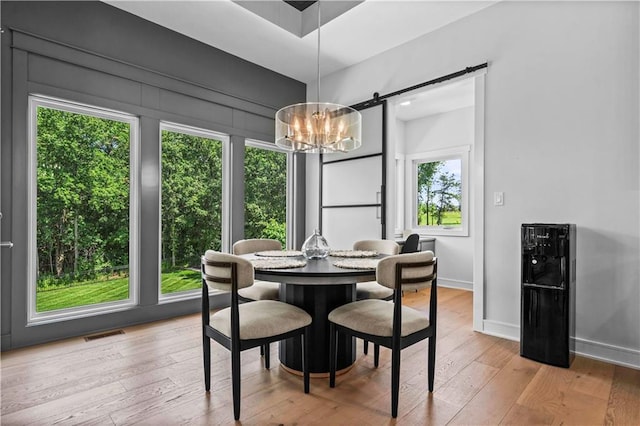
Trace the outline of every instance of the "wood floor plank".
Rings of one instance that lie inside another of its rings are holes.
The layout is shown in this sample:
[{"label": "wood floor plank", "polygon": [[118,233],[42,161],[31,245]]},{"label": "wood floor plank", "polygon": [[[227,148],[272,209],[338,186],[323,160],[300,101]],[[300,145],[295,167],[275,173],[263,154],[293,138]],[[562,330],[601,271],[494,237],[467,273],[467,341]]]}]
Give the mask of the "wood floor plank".
[{"label": "wood floor plank", "polygon": [[552,415],[554,424],[571,424],[580,425],[601,424],[604,420],[607,408],[607,401],[601,398],[575,391],[572,386],[583,372],[574,368],[568,369],[543,365],[538,371],[533,379],[517,400],[517,404],[535,410],[544,415]]},{"label": "wood floor plank", "polygon": [[323,410],[323,406],[332,406],[332,404],[328,404],[327,401],[317,397],[314,393],[310,395],[293,395],[265,409],[265,410],[251,417],[247,417],[243,416],[243,424],[246,425],[256,424],[261,425],[269,425],[292,424],[296,423],[301,424],[307,424],[312,418],[323,419],[327,414],[320,415],[320,411]]},{"label": "wood floor plank", "polygon": [[551,425],[554,421],[554,417],[551,413],[535,408],[526,407],[516,403],[511,408],[507,414],[499,424],[502,425],[512,425],[516,426],[523,425]]},{"label": "wood floor plank", "polygon": [[9,413],[2,412],[2,424],[7,425],[43,424],[41,420],[55,413],[60,416],[68,416],[69,414],[103,401],[114,397],[125,392],[125,390],[118,382],[114,382],[108,384],[49,401],[17,411]]},{"label": "wood floor plank", "polygon": [[154,383],[128,391],[120,393],[104,400],[90,405],[83,405],[79,404],[78,408],[65,413],[52,413],[52,415],[40,420],[39,423],[49,425],[73,425],[89,423],[100,423],[107,418],[109,422],[113,423],[111,419],[110,414],[124,409],[133,405],[140,404],[152,398],[176,389],[176,385],[168,379],[165,379]]},{"label": "wood floor plank", "polygon": [[488,365],[473,361],[451,379],[445,384],[433,392],[435,397],[461,409],[499,372],[499,369]]},{"label": "wood floor plank", "polygon": [[608,364],[601,361],[591,359],[583,357],[576,357],[571,366],[571,370],[576,372],[576,376],[571,385],[572,390],[578,392],[608,401],[611,390],[615,368],[612,364]]},{"label": "wood floor plank", "polygon": [[497,368],[502,368],[515,356],[519,354],[519,342],[501,339],[494,345],[478,357],[475,361]]},{"label": "wood floor plank", "polygon": [[540,364],[514,354],[507,364],[462,408],[452,420],[450,424],[455,425],[466,425],[473,424],[492,425],[499,424],[513,406],[523,391],[531,381],[539,369]]},{"label": "wood floor plank", "polygon": [[461,371],[475,359],[496,343],[498,339],[491,336],[474,333],[474,335],[450,351],[446,352],[437,348],[436,353],[436,361],[434,386],[439,387],[443,385]]},{"label": "wood floor plank", "polygon": [[[459,410],[459,408],[437,398],[433,394],[423,393],[411,410],[402,410],[399,412],[398,425],[405,425],[409,426],[420,425],[432,425],[436,426],[449,424],[449,423]],[[407,398],[403,395],[401,401]]]},{"label": "wood floor plank", "polygon": [[[92,350],[84,350],[71,354],[67,360],[61,356],[52,357],[51,359],[11,366],[3,369],[3,389],[7,390],[13,386],[17,386],[24,387],[30,380],[34,385],[38,385],[42,383],[42,377],[50,377],[58,374],[66,369],[78,369],[94,367],[103,363],[123,359],[123,355],[116,350],[108,350],[96,352]],[[29,374],[25,376],[25,369]]]},{"label": "wood floor plank", "polygon": [[[182,387],[171,390],[167,392],[112,412],[110,415],[113,422],[118,425],[142,423],[153,417],[158,416],[163,417],[167,419],[171,412],[178,406],[184,404],[191,404],[194,410],[201,409],[202,401],[209,399],[209,395],[204,392],[203,387],[199,387],[186,388]],[[230,392],[221,391],[219,392],[220,396],[212,400],[216,403],[216,409],[227,404],[231,401],[226,399],[226,395],[230,397]]]},{"label": "wood floor plank", "polygon": [[58,399],[115,382],[123,378],[134,376],[144,371],[149,371],[174,362],[169,357],[156,354],[150,354],[143,358],[118,360],[80,369],[66,369],[55,375],[39,377],[39,382],[34,382],[32,375],[24,388],[12,387],[2,391],[2,413],[10,413]]},{"label": "wood floor plank", "polygon": [[619,366],[615,366],[612,380],[611,389],[608,400],[608,406],[605,420],[605,424],[610,425],[640,425],[640,370],[636,370]]}]

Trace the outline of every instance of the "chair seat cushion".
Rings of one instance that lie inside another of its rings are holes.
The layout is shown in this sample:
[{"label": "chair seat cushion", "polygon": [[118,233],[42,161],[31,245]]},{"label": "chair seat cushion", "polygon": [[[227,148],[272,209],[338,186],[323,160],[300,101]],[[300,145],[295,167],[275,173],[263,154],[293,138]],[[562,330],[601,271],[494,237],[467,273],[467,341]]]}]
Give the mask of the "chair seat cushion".
[{"label": "chair seat cushion", "polygon": [[[247,340],[271,337],[301,328],[311,324],[312,320],[311,316],[303,310],[295,306],[276,301],[264,300],[239,304],[240,340]],[[213,314],[211,317],[210,325],[214,328],[228,337],[231,337],[231,331],[230,308],[225,308]]]},{"label": "chair seat cushion", "polygon": [[238,290],[238,294],[244,298],[256,301],[261,300],[279,300],[279,288],[280,284],[275,282],[262,281],[256,280],[252,286],[243,288]]},{"label": "chair seat cushion", "polygon": [[[394,303],[386,301],[372,299],[353,302],[339,307],[330,312],[328,319],[334,323],[348,328],[360,332],[378,336],[388,337],[392,336],[393,328],[393,317]],[[429,321],[427,314],[409,307],[402,306],[402,323],[401,336],[407,336],[428,327]]]},{"label": "chair seat cushion", "polygon": [[393,290],[387,287],[381,285],[374,281],[370,281],[366,282],[361,282],[356,284],[356,300],[369,299],[384,299],[393,295]]}]

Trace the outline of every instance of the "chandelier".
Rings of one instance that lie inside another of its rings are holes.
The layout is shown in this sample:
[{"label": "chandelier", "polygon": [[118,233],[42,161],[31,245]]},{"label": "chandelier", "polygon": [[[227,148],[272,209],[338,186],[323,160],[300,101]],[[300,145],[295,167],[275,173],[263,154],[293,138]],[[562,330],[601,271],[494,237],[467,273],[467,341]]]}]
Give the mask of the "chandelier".
[{"label": "chandelier", "polygon": [[322,153],[347,152],[359,148],[361,144],[361,114],[353,108],[337,104],[319,102],[320,96],[320,28],[321,24],[320,9],[320,1],[318,1],[318,30],[317,53],[317,102],[300,103],[287,106],[277,111],[275,118],[275,141],[276,145],[290,151],[310,153]]}]

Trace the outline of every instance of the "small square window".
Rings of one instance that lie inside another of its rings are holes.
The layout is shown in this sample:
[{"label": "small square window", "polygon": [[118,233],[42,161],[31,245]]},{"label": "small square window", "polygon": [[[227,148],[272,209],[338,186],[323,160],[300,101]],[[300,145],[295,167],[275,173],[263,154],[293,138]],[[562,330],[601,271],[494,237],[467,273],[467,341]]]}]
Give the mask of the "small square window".
[{"label": "small square window", "polygon": [[461,208],[462,194],[462,162],[460,157],[451,159],[417,163],[417,209],[414,213],[417,227],[458,227],[462,225],[462,212]]},{"label": "small square window", "polygon": [[412,155],[407,157],[407,181],[410,189],[405,198],[407,203],[407,219],[414,231],[427,235],[468,235],[468,202],[467,192],[468,146],[444,151],[437,151]]}]

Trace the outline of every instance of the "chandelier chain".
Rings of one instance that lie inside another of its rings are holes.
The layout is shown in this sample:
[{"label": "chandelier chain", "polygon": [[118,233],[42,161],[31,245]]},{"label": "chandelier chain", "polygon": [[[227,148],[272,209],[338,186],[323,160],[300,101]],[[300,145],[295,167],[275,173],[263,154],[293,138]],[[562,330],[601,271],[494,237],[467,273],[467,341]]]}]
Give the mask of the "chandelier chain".
[{"label": "chandelier chain", "polygon": [[318,8],[318,23],[317,46],[317,102],[320,102],[320,42],[321,20],[321,12],[320,1],[317,2]]}]

